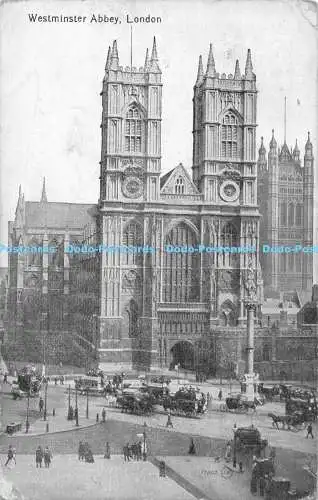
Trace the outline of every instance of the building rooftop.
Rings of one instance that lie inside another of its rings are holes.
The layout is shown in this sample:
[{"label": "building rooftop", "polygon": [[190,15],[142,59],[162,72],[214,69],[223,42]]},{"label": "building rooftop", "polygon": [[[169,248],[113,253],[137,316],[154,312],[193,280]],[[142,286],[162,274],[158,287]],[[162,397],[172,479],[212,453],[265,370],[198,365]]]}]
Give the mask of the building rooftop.
[{"label": "building rooftop", "polygon": [[58,202],[25,202],[25,223],[28,228],[58,228],[83,229],[83,227],[94,219],[96,212],[96,204],[82,204]]}]

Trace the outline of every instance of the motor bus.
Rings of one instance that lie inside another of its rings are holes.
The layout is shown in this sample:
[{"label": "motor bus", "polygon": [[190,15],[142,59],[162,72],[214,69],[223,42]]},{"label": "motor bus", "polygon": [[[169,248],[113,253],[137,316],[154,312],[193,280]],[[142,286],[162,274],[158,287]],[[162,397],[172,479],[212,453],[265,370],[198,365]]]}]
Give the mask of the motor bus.
[{"label": "motor bus", "polygon": [[105,393],[105,389],[101,382],[101,381],[100,377],[84,376],[83,376],[75,380],[75,385],[76,389],[81,393],[79,394],[87,394],[87,391],[90,395],[99,396],[103,396]]}]

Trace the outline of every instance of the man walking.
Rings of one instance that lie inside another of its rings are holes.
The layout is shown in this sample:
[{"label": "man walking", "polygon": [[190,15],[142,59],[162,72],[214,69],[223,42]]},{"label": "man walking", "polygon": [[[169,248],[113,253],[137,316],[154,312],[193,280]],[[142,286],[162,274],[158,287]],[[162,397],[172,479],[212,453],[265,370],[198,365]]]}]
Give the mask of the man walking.
[{"label": "man walking", "polygon": [[105,422],[106,420],[106,412],[105,408],[103,408],[102,413],[102,421]]},{"label": "man walking", "polygon": [[41,397],[40,396],[39,403],[39,410],[40,414],[43,412],[44,404],[43,398]]},{"label": "man walking", "polygon": [[44,450],[44,458],[45,468],[49,468],[51,463],[52,455],[47,445]]},{"label": "man walking", "polygon": [[42,465],[43,455],[43,451],[41,447],[42,446],[38,446],[35,453],[36,457],[36,465],[37,469],[39,466],[41,469]]},{"label": "man walking", "polygon": [[13,445],[9,445],[7,456],[7,462],[6,460],[5,466],[8,466],[9,463],[13,461],[15,461],[14,462],[16,466],[15,449],[11,446]]},{"label": "man walking", "polygon": [[307,427],[307,434],[306,438],[308,439],[309,435],[313,438],[312,439],[314,438],[313,434],[313,430],[312,425],[310,422],[309,425]]}]

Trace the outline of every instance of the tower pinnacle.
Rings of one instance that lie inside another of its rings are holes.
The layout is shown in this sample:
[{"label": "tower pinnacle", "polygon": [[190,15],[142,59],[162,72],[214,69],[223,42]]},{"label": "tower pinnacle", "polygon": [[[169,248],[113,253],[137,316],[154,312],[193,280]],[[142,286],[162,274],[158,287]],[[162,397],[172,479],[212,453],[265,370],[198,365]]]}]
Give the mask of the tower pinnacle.
[{"label": "tower pinnacle", "polygon": [[109,45],[108,51],[105,67],[106,72],[108,70],[110,66],[111,56],[111,48]]},{"label": "tower pinnacle", "polygon": [[144,71],[147,72],[149,71],[150,62],[149,59],[149,50],[147,47],[146,52],[144,67]]},{"label": "tower pinnacle", "polygon": [[154,36],[153,43],[153,44],[151,56],[149,68],[149,71],[154,72],[160,72],[160,69],[158,63],[158,59],[156,42],[156,38]]},{"label": "tower pinnacle", "polygon": [[274,133],[274,129],[272,129],[272,136],[269,146],[271,151],[274,150],[276,151],[277,145],[276,138],[275,140]]},{"label": "tower pinnacle", "polygon": [[109,69],[116,70],[120,69],[119,68],[119,59],[117,45],[117,41],[115,40],[114,39],[113,44],[110,58],[110,62]]},{"label": "tower pinnacle", "polygon": [[253,68],[251,56],[251,51],[252,50],[248,49],[247,54],[247,56],[245,68],[245,77],[248,79],[252,79],[254,76],[253,72]]},{"label": "tower pinnacle", "polygon": [[202,59],[202,55],[199,56],[198,71],[197,75],[196,86],[197,86],[202,82],[204,74]]},{"label": "tower pinnacle", "polygon": [[235,66],[234,79],[241,79],[241,73],[239,64],[239,60],[237,58]]},{"label": "tower pinnacle", "polygon": [[42,189],[41,198],[40,202],[43,203],[47,203],[48,200],[47,199],[46,190],[46,186],[45,177],[43,178],[43,182]]},{"label": "tower pinnacle", "polygon": [[206,76],[210,77],[214,77],[216,74],[215,63],[214,59],[213,54],[212,44],[210,42],[209,54],[208,58],[207,67]]}]

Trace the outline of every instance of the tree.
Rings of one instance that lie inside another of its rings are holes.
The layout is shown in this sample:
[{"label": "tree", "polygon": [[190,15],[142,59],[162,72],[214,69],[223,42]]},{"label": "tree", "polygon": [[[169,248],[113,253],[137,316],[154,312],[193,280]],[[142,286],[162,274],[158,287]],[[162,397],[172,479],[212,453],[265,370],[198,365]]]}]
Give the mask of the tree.
[{"label": "tree", "polygon": [[220,378],[220,385],[222,385],[222,377],[226,378],[230,378],[230,380],[235,377],[236,359],[235,352],[228,350],[227,351],[223,345],[220,345],[218,349],[218,370]]}]

